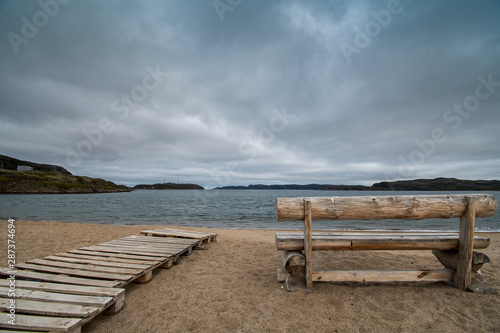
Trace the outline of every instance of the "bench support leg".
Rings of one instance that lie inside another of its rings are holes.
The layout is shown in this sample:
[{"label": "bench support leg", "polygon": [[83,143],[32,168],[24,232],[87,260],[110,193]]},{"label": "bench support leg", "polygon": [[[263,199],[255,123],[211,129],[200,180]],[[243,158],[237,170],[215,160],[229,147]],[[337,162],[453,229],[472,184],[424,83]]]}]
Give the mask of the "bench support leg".
[{"label": "bench support leg", "polygon": [[306,287],[312,289],[313,285],[312,272],[312,204],[310,199],[304,199],[304,245],[305,267],[305,277]]},{"label": "bench support leg", "polygon": [[467,203],[468,203],[466,212],[460,219],[459,239],[458,262],[455,282],[457,287],[463,290],[467,290],[467,289],[471,283],[473,249],[473,244],[475,221],[475,198],[466,197]]}]

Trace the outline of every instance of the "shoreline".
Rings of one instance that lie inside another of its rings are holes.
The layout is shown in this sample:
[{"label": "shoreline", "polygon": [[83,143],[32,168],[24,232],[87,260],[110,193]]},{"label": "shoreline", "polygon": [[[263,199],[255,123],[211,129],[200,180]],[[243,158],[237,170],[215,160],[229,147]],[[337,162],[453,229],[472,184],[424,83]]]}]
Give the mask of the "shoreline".
[{"label": "shoreline", "polygon": [[[126,287],[126,306],[120,313],[112,316],[100,315],[84,326],[81,332],[186,332],[227,331],[242,332],[283,332],[287,331],[346,332],[359,331],[450,332],[495,331],[500,327],[500,296],[467,293],[441,283],[425,285],[417,284],[343,284],[315,283],[313,293],[296,292],[290,294],[276,279],[276,271],[283,266],[281,251],[277,251],[274,241],[274,230],[201,228],[167,225],[107,225],[84,223],[16,220],[16,259],[19,263],[134,234],[146,229],[170,227],[179,229],[217,232],[219,241],[205,245],[205,251],[193,251],[193,255],[181,258],[180,264],[168,269],[155,269],[152,281],[146,284],[131,284]],[[314,253],[315,269],[435,269],[441,267],[430,251],[319,251]],[[488,233],[492,243],[483,252],[490,257],[491,263],[483,266],[482,273],[489,283],[500,290],[500,233]],[[7,250],[7,237],[0,237],[0,249]],[[6,256],[1,256],[1,266],[7,265]],[[0,224],[6,236],[7,222]]]},{"label": "shoreline", "polygon": [[[74,221],[61,221],[39,220],[25,220],[31,222],[46,222],[65,223],[86,224],[90,225],[138,227],[158,229],[165,227],[187,229],[214,230],[237,230],[260,231],[283,232],[291,231],[289,232],[302,231],[300,227],[296,229],[288,228],[257,228],[233,227],[235,228],[227,227],[213,227],[209,226],[205,227],[192,226],[188,225],[160,224],[112,224]],[[437,232],[435,233],[444,232],[458,232],[458,229],[403,229],[337,229],[315,228],[312,231],[323,231],[346,232],[401,232]],[[500,234],[500,228],[497,230],[475,230],[475,233],[485,233]]]}]

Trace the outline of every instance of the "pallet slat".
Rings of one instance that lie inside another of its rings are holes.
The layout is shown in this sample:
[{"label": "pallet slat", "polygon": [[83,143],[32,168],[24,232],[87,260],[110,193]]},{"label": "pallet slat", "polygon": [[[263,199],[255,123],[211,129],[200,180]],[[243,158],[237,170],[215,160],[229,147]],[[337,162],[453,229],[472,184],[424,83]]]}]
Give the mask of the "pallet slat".
[{"label": "pallet slat", "polygon": [[[71,294],[76,295],[101,296],[110,296],[115,297],[125,293],[123,289],[115,288],[95,287],[89,286],[73,285],[58,283],[18,280],[17,280],[15,281],[16,288],[23,288],[33,290],[54,292],[55,293]],[[0,287],[10,287],[10,282],[5,279],[0,279]]]},{"label": "pallet slat", "polygon": [[[52,292],[38,291],[16,287],[15,298],[26,299],[40,301],[54,302],[86,305],[99,306],[107,306],[113,301],[113,297],[92,296],[82,295],[61,294]],[[9,288],[4,287],[0,287],[0,297],[9,297]]]},{"label": "pallet slat", "polygon": [[37,330],[57,332],[70,332],[75,330],[81,324],[83,320],[78,318],[52,317],[34,316],[30,315],[16,314],[16,325],[12,325],[8,323],[8,316],[0,316],[0,327],[5,328],[25,330]]},{"label": "pallet slat", "polygon": [[97,272],[85,271],[78,269],[68,269],[49,266],[33,264],[19,264],[15,267],[29,270],[45,272],[72,275],[93,278],[105,279],[110,280],[118,280],[125,281],[133,279],[134,275],[114,274]]},{"label": "pallet slat", "polygon": [[136,264],[125,262],[118,262],[102,260],[79,258],[75,258],[63,256],[48,256],[43,259],[57,261],[80,264],[89,264],[97,266],[113,267],[120,268],[128,268],[132,269],[141,270],[148,269],[151,265],[140,264]]},{"label": "pallet slat", "polygon": [[[90,286],[107,287],[111,288],[120,286],[120,281],[110,281],[84,278],[70,277],[62,275],[45,273],[36,272],[24,270],[16,270],[16,277],[21,278],[25,278],[43,281],[47,281],[59,283],[63,283],[77,285]],[[0,275],[9,276],[10,270],[5,268],[0,268]]]},{"label": "pallet slat", "polygon": [[[90,250],[85,250],[81,248],[79,249],[67,251],[68,254],[87,255],[98,256],[100,257],[114,259],[114,258],[121,259],[125,259],[146,261],[153,261],[157,262],[166,259],[163,257],[152,256],[140,255],[135,255],[120,253],[114,253]],[[63,255],[62,253],[57,255]]]},{"label": "pallet slat", "polygon": [[141,234],[149,236],[165,237],[178,238],[189,238],[198,239],[205,243],[209,243],[212,241],[216,240],[218,235],[215,233],[207,233],[188,230],[183,230],[167,228],[162,228],[164,229],[148,230],[141,231]]},{"label": "pallet slat", "polygon": [[98,272],[116,274],[126,274],[133,275],[140,274],[142,270],[140,269],[135,269],[116,267],[112,267],[99,265],[76,263],[70,263],[62,261],[49,260],[45,259],[37,259],[28,261],[27,263],[32,264],[48,266],[64,268]]},{"label": "pallet slat", "polygon": [[[64,303],[48,302],[19,299],[15,301],[16,313],[25,313],[33,315],[40,315],[60,317],[66,317],[87,318],[99,313],[100,307],[85,305],[81,305]],[[7,311],[10,301],[8,298],[0,298],[0,310]]]}]

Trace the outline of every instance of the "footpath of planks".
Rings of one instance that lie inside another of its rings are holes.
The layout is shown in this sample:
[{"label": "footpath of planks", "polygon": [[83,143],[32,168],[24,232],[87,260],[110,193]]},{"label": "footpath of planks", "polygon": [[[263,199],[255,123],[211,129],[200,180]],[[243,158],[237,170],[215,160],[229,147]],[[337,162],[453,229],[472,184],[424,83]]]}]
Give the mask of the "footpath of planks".
[{"label": "footpath of planks", "polygon": [[[79,333],[82,326],[100,313],[114,314],[119,312],[124,306],[125,292],[124,286],[131,282],[146,283],[151,280],[153,270],[159,267],[168,268],[178,263],[181,255],[190,255],[193,249],[202,243],[202,239],[168,238],[133,235],[92,246],[84,247],[16,265],[15,269],[0,268],[0,276],[7,277],[0,280],[0,312],[0,328],[4,329],[53,332],[64,332]],[[15,303],[15,325],[13,325],[9,314]]]}]

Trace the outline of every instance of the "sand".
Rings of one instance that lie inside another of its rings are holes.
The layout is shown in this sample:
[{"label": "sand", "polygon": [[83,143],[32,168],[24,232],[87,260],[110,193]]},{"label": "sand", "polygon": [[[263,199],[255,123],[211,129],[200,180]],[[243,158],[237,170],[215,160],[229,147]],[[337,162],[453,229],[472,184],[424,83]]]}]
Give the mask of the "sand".
[{"label": "sand", "polygon": [[[351,285],[316,283],[313,293],[298,292],[290,293],[276,278],[276,269],[282,267],[281,253],[276,250],[273,230],[238,230],[183,228],[202,231],[207,230],[219,233],[219,243],[210,243],[207,250],[195,251],[190,257],[182,257],[180,264],[168,269],[156,269],[152,281],[147,284],[129,284],[126,288],[126,306],[120,313],[112,316],[100,315],[83,327],[83,332],[300,332],[500,332],[500,296],[475,294],[461,291],[441,283],[424,285],[406,284],[361,284]],[[21,262],[138,233],[151,227],[137,226],[115,226],[77,223],[16,221],[16,260]],[[314,252],[315,269],[426,269],[439,268],[440,264],[429,251],[351,252]],[[488,249],[482,250],[493,262],[482,267],[482,273],[491,284],[500,290],[500,234],[487,234],[492,241]],[[0,249],[7,249],[7,221],[1,221]],[[7,263],[6,256],[2,254],[0,263],[4,268]]]}]

